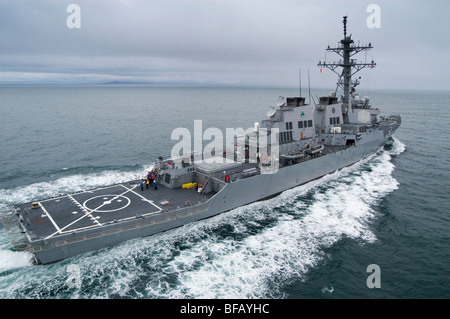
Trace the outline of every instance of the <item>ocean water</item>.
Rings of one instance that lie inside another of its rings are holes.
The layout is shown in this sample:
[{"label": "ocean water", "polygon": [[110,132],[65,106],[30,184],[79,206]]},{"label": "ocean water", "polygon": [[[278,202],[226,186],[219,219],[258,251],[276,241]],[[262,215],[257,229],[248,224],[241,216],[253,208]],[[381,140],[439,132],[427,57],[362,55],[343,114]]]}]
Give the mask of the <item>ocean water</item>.
[{"label": "ocean water", "polygon": [[[403,122],[390,144],[366,160],[285,192],[274,198],[242,207],[209,219],[150,237],[134,240],[109,248],[46,265],[33,265],[29,253],[13,251],[4,227],[0,224],[0,298],[195,298],[273,298],[280,299],[315,298],[320,299],[349,298],[450,298],[450,202],[449,198],[450,147],[446,137],[450,129],[449,92],[367,91],[360,95],[370,95],[372,105],[380,107],[384,113],[401,113]],[[299,90],[274,88],[160,87],[151,86],[102,85],[96,86],[0,86],[0,211],[17,204],[143,177],[158,155],[168,156],[175,142],[170,139],[172,130],[179,126],[193,130],[193,120],[203,119],[203,128],[249,127],[264,118],[269,106],[275,106],[278,96],[295,96]],[[369,288],[367,266],[379,265],[381,288]],[[314,95],[326,94],[328,90],[312,90]]]}]

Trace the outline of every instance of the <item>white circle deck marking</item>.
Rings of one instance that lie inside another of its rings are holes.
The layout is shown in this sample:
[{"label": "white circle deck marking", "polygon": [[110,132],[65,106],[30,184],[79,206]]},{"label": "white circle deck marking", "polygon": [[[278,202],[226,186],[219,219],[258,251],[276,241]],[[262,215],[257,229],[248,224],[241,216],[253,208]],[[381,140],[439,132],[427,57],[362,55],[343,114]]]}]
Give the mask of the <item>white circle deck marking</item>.
[{"label": "white circle deck marking", "polygon": [[89,211],[102,212],[112,212],[124,209],[125,208],[130,205],[131,201],[128,197],[121,195],[101,195],[90,198],[83,203],[83,207]]}]

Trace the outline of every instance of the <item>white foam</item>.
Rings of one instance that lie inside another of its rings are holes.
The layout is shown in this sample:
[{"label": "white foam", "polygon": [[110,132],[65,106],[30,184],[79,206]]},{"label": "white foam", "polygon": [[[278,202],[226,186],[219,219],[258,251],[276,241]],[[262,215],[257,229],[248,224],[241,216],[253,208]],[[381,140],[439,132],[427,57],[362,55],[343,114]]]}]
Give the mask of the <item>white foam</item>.
[{"label": "white foam", "polygon": [[[282,206],[294,213],[298,214],[299,218],[284,218],[283,213],[278,213],[276,224],[255,235],[246,237],[242,242],[231,239],[218,241],[212,235],[203,241],[198,242],[191,248],[182,252],[168,263],[170,270],[177,275],[179,283],[175,288],[158,291],[158,287],[148,285],[147,289],[151,295],[173,298],[256,298],[281,297],[279,288],[294,278],[304,278],[311,267],[315,267],[325,256],[323,248],[332,246],[344,237],[352,238],[363,244],[376,241],[376,237],[369,227],[376,214],[372,207],[378,200],[397,188],[397,182],[391,175],[394,166],[389,162],[390,156],[385,151],[370,160],[345,169],[303,186],[285,192],[274,199],[240,208],[214,219],[211,223],[230,223],[237,229],[245,230],[240,221],[234,222],[233,216],[245,214],[263,215],[261,210]],[[296,201],[311,188],[316,188],[312,202],[309,206]],[[354,170],[368,164],[370,170]],[[324,191],[317,188],[322,185],[326,186]]]},{"label": "white foam", "polygon": [[7,250],[0,250],[0,271],[16,268],[30,266],[32,266],[32,254],[27,252],[19,252]]},{"label": "white foam", "polygon": [[9,238],[4,228],[2,228],[2,223],[0,220],[0,272],[6,270],[23,267],[31,266],[32,264],[33,257],[31,253],[14,251],[11,250],[12,246],[9,241]]},{"label": "white foam", "polygon": [[321,292],[324,294],[326,293],[331,294],[334,292],[334,287],[332,286],[330,287],[326,287],[322,288]]},{"label": "white foam", "polygon": [[[283,298],[283,286],[294,280],[307,280],[308,271],[319,264],[326,256],[324,249],[332,246],[345,237],[353,239],[362,245],[376,241],[371,225],[378,213],[374,208],[379,200],[398,187],[398,182],[391,176],[394,166],[390,161],[392,155],[399,155],[406,147],[395,138],[392,150],[381,152],[364,161],[294,189],[288,190],[273,199],[248,205],[219,216],[147,238],[127,242],[113,248],[73,258],[67,262],[79,265],[83,282],[81,290],[73,291],[72,296],[86,298],[102,298],[134,296],[164,298]],[[80,175],[59,179],[53,182],[30,185],[26,190],[17,190],[7,194],[0,192],[0,199],[9,196],[8,201],[28,201],[36,195],[43,195],[37,189],[44,191],[49,187],[51,195],[103,186],[140,177],[148,171],[143,167],[142,171],[121,173],[114,171],[88,175]],[[9,268],[31,265],[25,254],[12,252],[0,247],[0,267]],[[62,269],[61,282],[55,280],[47,282],[46,290],[60,289],[67,277]],[[225,239],[217,234],[216,230],[230,225],[233,233]],[[40,290],[36,277],[30,275],[22,284]],[[134,291],[135,286],[143,284],[144,279],[145,290]],[[334,287],[323,288],[323,293],[333,293]],[[21,290],[18,282],[13,290]]]},{"label": "white foam", "polygon": [[406,145],[394,136],[393,137],[393,147],[388,153],[392,155],[399,155],[405,151],[406,149]]},{"label": "white foam", "polygon": [[[54,181],[36,183],[25,186],[12,189],[0,189],[0,211],[4,210],[11,206],[22,203],[56,196],[64,194],[78,192],[98,187],[106,186],[141,178],[147,174],[149,167],[142,167],[140,170],[131,172],[107,171],[91,174],[79,174],[60,178]],[[1,243],[0,248],[0,271],[29,266],[31,266],[33,258],[32,254],[27,252],[19,252],[10,250],[9,240],[5,230],[0,227],[0,239]],[[113,284],[117,284],[122,288],[119,290],[124,291],[125,284],[119,284],[119,276]],[[34,280],[33,275],[27,280],[30,282],[22,282],[22,284],[28,284]],[[20,284],[13,286],[20,290]],[[14,290],[12,286],[8,290]]]}]

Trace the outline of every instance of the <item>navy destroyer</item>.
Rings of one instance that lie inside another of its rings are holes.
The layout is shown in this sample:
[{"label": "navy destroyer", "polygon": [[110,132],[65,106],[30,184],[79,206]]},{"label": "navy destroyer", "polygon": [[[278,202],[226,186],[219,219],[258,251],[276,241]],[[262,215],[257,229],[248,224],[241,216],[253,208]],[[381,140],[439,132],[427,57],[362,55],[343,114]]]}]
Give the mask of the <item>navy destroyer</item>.
[{"label": "navy destroyer", "polygon": [[[360,83],[359,79],[351,80],[354,74],[364,68],[374,68],[375,62],[359,62],[352,57],[359,52],[372,49],[372,45],[356,45],[347,31],[347,17],[343,17],[344,35],[336,47],[329,47],[325,50],[338,54],[341,58],[338,62],[319,62],[317,67],[330,69],[338,75],[337,87],[330,94],[307,103],[304,97],[278,97],[277,106],[269,109],[265,120],[255,124],[241,135],[235,135],[232,145],[225,152],[207,158],[197,154],[182,154],[176,158],[158,158],[149,173],[149,179],[157,185],[157,190],[147,191],[139,180],[18,205],[3,214],[2,220],[9,235],[14,249],[31,252],[37,263],[46,264],[88,252],[112,246],[128,240],[151,235],[210,217],[250,203],[274,196],[282,192],[353,164],[373,154],[383,146],[401,124],[400,115],[383,116],[378,108],[371,107],[369,97],[360,97],[354,88]],[[338,98],[338,90],[343,90]]]}]

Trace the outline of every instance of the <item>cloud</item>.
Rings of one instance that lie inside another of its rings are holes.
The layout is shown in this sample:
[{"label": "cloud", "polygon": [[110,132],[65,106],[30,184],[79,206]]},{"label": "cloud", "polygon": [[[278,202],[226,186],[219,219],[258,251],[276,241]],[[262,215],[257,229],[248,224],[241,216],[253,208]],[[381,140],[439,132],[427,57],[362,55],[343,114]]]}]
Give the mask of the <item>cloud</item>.
[{"label": "cloud", "polygon": [[[0,83],[33,81],[66,82],[123,80],[132,81],[189,81],[217,83],[296,86],[298,81],[298,68],[311,69],[311,82],[334,86],[336,79],[334,75],[325,77],[316,72],[318,61],[324,59],[325,49],[328,44],[335,45],[342,36],[342,15],[349,15],[349,31],[355,40],[364,43],[371,41],[375,48],[367,57],[377,62],[376,78],[368,74],[374,87],[408,87],[405,81],[415,74],[428,74],[436,70],[436,61],[445,58],[449,54],[447,35],[435,31],[439,16],[439,29],[444,31],[448,23],[444,13],[449,6],[445,1],[437,1],[432,4],[420,1],[378,1],[381,11],[381,29],[369,29],[366,24],[368,1],[323,1],[317,2],[289,0],[215,0],[89,1],[85,0],[59,1],[42,0],[19,1],[3,0],[0,4]],[[81,9],[81,29],[69,29],[66,24],[67,5],[77,3]],[[442,87],[441,81],[448,81],[447,71],[435,75],[436,87]],[[420,79],[414,85],[432,85]],[[425,53],[434,60],[422,59]]]}]

